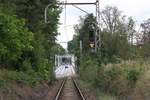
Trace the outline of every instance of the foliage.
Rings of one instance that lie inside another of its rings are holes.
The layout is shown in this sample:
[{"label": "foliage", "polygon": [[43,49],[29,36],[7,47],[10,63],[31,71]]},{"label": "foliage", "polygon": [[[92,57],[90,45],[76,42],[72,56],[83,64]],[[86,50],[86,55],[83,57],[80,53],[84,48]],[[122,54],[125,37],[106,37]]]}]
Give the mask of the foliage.
[{"label": "foliage", "polygon": [[29,85],[34,86],[39,82],[43,80],[43,78],[36,74],[39,74],[34,72],[35,71],[21,72],[13,71],[2,69],[4,70],[0,70],[1,75],[0,73],[0,79],[1,81],[0,82],[2,87],[5,87],[5,84],[7,87],[7,84],[13,81],[15,81],[19,83]]},{"label": "foliage", "polygon": [[79,46],[80,48],[79,43],[80,45],[79,40],[80,42],[79,35],[77,34],[73,36],[73,40],[68,42],[68,48],[67,48],[69,52],[74,54],[79,55],[79,51],[80,53],[79,49],[80,50],[79,48]]},{"label": "foliage", "polygon": [[[82,18],[81,16],[80,21],[80,23],[73,28],[75,28],[75,32],[78,34],[74,35],[74,36],[73,40],[69,42],[71,43],[70,45],[68,45],[68,49],[71,50],[71,49],[75,51],[76,50],[78,49],[78,52],[79,50],[78,47],[79,49],[79,43],[81,42],[79,42],[81,39],[82,43],[82,47],[83,49],[82,50],[84,54],[89,53],[90,48],[89,47],[89,34],[86,33],[89,33],[90,29],[89,28],[91,23],[96,23],[96,20],[94,16],[92,15],[94,14],[88,14],[90,15],[86,15],[86,16]],[[72,48],[71,45],[72,44]],[[76,55],[76,52],[75,53]]]},{"label": "foliage", "polygon": [[96,65],[95,59],[94,61],[87,58],[89,60],[84,61],[84,64],[80,66],[80,75],[82,80],[87,81],[91,84],[94,85],[92,86],[98,89],[102,92],[114,95],[115,96],[117,96],[121,98],[126,98],[130,95],[131,95],[133,90],[134,90],[137,83],[143,75],[146,70],[144,69],[147,68],[146,63],[141,64],[141,62],[139,61],[128,61],[124,62],[124,61],[120,63],[116,64],[114,64],[100,65],[96,67],[97,63]]},{"label": "foliage", "polygon": [[[133,42],[132,40],[133,34],[135,31],[135,22],[131,17],[127,18],[123,15],[122,14],[116,7],[111,7],[109,6],[102,10],[102,23],[100,35],[101,45],[96,55],[92,54],[91,55],[91,56],[94,55],[93,57],[97,57],[98,59],[96,60],[100,61],[99,63],[103,62],[104,63],[112,62],[116,63],[117,62],[121,59],[133,59],[134,55],[136,55],[134,50],[133,49],[134,47],[131,42]],[[80,48],[79,50],[80,45],[79,41],[82,40],[82,55],[90,54],[89,41],[89,27],[91,23],[96,23],[95,17],[91,14],[81,17],[80,20],[79,24],[75,26],[75,28],[76,36],[75,34],[73,40],[68,43],[68,49],[69,51],[75,53],[79,58]],[[108,19],[110,20],[107,20]]]},{"label": "foliage", "polygon": [[103,9],[101,13],[102,13],[101,18],[102,16],[102,29],[104,29],[104,31],[108,32],[113,34],[118,33],[121,35],[130,35],[134,33],[135,31],[135,21],[131,18],[133,17],[126,18],[126,16],[124,15],[122,15],[121,11],[116,7],[111,6],[107,6],[107,7]]},{"label": "foliage", "polygon": [[[80,17],[80,19],[79,24],[75,26],[75,30],[76,34],[74,35],[73,40],[68,43],[68,49],[71,53],[75,53],[78,58],[79,68],[80,78],[85,81],[91,84],[96,88],[105,93],[111,94],[117,96],[122,100],[122,98],[126,100],[129,97],[134,95],[133,91],[138,94],[142,97],[144,93],[144,96],[148,98],[148,95],[144,92],[140,92],[140,90],[145,91],[144,89],[147,85],[145,86],[143,85],[145,81],[147,83],[149,78],[146,74],[146,79],[142,83],[144,74],[145,73],[150,73],[144,68],[146,68],[147,69],[149,65],[147,65],[148,60],[149,56],[149,46],[150,48],[149,41],[149,19],[145,21],[141,24],[142,26],[141,44],[135,43],[135,37],[136,29],[135,31],[136,24],[133,18],[131,17],[127,17],[124,15],[115,7],[114,7],[109,6],[102,10],[101,15],[101,30],[100,34],[101,40],[101,46],[96,54],[92,53],[90,53],[89,46],[89,27],[88,27],[91,22],[96,23],[95,21],[95,17],[91,14],[87,15],[84,17]],[[83,49],[82,54],[82,58],[80,55],[80,40],[82,40]],[[145,90],[149,92],[149,89]],[[142,84],[143,86],[143,87],[139,85]],[[131,100],[135,100],[137,99],[133,99]],[[145,60],[140,60],[143,59]]]},{"label": "foliage", "polygon": [[80,75],[81,79],[82,79],[88,82],[92,83],[94,79],[95,80],[97,76],[97,71],[98,63],[95,61],[94,61],[89,57],[85,59],[83,59],[83,62],[85,62],[85,63],[81,63],[82,68],[81,66],[79,70],[80,71]]},{"label": "foliage", "polygon": [[146,62],[148,63],[145,65],[145,70],[143,74],[140,78],[141,79],[137,80],[137,83],[134,90],[133,94],[130,96],[134,97],[131,99],[135,99],[135,100],[139,98],[147,100],[149,100],[150,96],[150,88],[149,81],[150,83],[150,78],[149,73],[150,75],[150,68],[149,70],[150,66],[149,67],[150,63],[150,62]]},{"label": "foliage", "polygon": [[149,43],[145,43],[145,44],[139,47],[138,50],[139,48],[139,53],[142,58],[149,58],[150,56],[150,44]]},{"label": "foliage", "polygon": [[29,71],[33,68],[32,67],[31,63],[29,59],[23,61],[21,70],[24,71]]},{"label": "foliage", "polygon": [[46,42],[44,35],[40,34],[39,35],[41,36],[37,36],[37,39],[34,44],[35,49],[34,50],[34,64],[33,69],[38,72],[39,72],[40,75],[43,76],[44,80],[45,79],[51,80],[53,76],[53,72],[54,60],[54,55],[58,53],[64,53],[64,50],[60,45],[56,44],[50,48],[48,42],[47,40]]},{"label": "foliage", "polygon": [[126,18],[125,15],[122,15],[121,11],[118,10],[118,8],[109,6],[102,11],[102,23],[103,23],[102,27],[103,31],[101,33],[101,42],[102,40],[101,47],[102,57],[104,57],[108,58],[109,63],[110,62],[114,56],[115,56],[122,59],[128,59],[132,57],[130,56],[134,55],[134,52],[132,51],[133,45],[133,33],[135,33],[135,21],[131,18],[133,17]]},{"label": "foliage", "polygon": [[32,50],[33,48],[32,44],[33,40],[33,33],[28,30],[25,26],[25,24],[24,20],[18,20],[14,15],[12,16],[4,14],[1,10],[0,13],[0,35],[1,33],[0,42],[0,62],[6,65],[7,62],[17,61],[23,53],[23,51],[25,51]]},{"label": "foliage", "polygon": [[[43,0],[45,1],[37,0],[0,0],[0,31],[0,66],[4,68],[8,67],[15,70],[20,71],[24,71],[20,75],[22,75],[26,78],[28,78],[29,77],[24,74],[25,73],[31,72],[36,75],[34,76],[41,77],[46,80],[52,81],[53,77],[53,72],[54,60],[53,58],[56,53],[63,53],[64,49],[59,45],[55,42],[56,40],[58,26],[59,14],[61,10],[57,4],[56,0],[48,1],[50,0]],[[45,8],[48,4],[52,4],[49,8],[47,13],[49,22],[47,23],[44,22],[44,12]]]},{"label": "foliage", "polygon": [[137,81],[139,76],[141,72],[141,70],[133,68],[134,69],[131,68],[129,69],[127,69],[126,78],[129,82],[129,83],[131,86],[137,82],[135,81]]}]

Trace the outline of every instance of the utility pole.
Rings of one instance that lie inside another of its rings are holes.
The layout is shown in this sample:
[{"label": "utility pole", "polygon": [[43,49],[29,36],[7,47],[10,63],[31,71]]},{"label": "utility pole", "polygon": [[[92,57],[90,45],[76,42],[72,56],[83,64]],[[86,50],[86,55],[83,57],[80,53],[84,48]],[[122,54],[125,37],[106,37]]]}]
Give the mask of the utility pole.
[{"label": "utility pole", "polygon": [[[82,40],[80,40],[80,56],[79,65],[83,64],[82,63],[82,59],[83,53],[82,55],[83,51],[82,53],[83,48],[82,44]],[[77,72],[79,72],[79,68],[78,67]]]},{"label": "utility pole", "polygon": [[44,16],[45,20],[44,18],[45,23],[48,23],[48,15],[47,17],[48,9],[49,7],[53,5],[51,4],[50,4],[45,7]]},{"label": "utility pole", "polygon": [[82,51],[83,47],[82,44],[82,40],[80,40],[80,57],[82,60]]},{"label": "utility pole", "polygon": [[95,49],[96,53],[100,48],[100,44],[101,46],[100,41],[101,43],[100,36],[100,7],[99,0],[96,0],[96,15],[97,27],[96,31],[95,40],[96,45],[94,46],[96,46]]}]

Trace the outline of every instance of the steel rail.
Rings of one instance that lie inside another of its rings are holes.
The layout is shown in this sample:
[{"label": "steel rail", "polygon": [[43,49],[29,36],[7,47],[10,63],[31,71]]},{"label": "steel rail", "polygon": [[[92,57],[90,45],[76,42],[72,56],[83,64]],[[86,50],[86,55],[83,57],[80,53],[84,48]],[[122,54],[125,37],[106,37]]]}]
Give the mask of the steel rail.
[{"label": "steel rail", "polygon": [[64,79],[64,81],[62,83],[60,88],[59,89],[55,98],[55,100],[59,100],[59,98],[61,94],[66,81],[66,79]]},{"label": "steel rail", "polygon": [[[67,80],[66,78],[62,83],[60,88],[59,89],[57,93],[57,95],[56,95],[54,100],[59,100],[61,95],[63,91],[64,86]],[[81,98],[81,100],[86,100],[84,96],[81,91],[76,82],[72,77],[71,80],[72,80],[74,85],[77,92]]]},{"label": "steel rail", "polygon": [[86,100],[83,94],[77,84],[75,80],[72,78],[74,84],[82,100]]}]

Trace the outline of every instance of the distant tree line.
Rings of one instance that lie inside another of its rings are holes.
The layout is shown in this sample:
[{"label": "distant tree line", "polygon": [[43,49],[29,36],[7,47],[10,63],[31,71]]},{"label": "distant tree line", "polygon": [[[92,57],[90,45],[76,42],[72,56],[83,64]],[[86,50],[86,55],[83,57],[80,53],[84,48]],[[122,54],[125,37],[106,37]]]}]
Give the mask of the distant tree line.
[{"label": "distant tree line", "polygon": [[75,53],[78,57],[80,53],[80,45],[79,41],[82,40],[83,52],[82,50],[83,55],[96,55],[96,59],[97,57],[100,62],[114,62],[118,59],[133,59],[142,57],[144,58],[148,56],[149,58],[149,50],[150,44],[149,46],[150,21],[148,20],[147,20],[142,23],[141,24],[141,31],[138,32],[136,29],[136,24],[135,20],[131,17],[128,17],[124,15],[122,15],[121,11],[119,11],[117,7],[113,7],[109,6],[102,10],[101,15],[101,31],[100,33],[101,45],[97,54],[92,54],[90,53],[89,40],[89,23],[96,23],[95,15],[94,17],[93,14],[86,15],[85,17],[80,17],[80,23],[74,26],[76,34],[74,35],[73,40],[68,43],[68,49],[71,53]]}]

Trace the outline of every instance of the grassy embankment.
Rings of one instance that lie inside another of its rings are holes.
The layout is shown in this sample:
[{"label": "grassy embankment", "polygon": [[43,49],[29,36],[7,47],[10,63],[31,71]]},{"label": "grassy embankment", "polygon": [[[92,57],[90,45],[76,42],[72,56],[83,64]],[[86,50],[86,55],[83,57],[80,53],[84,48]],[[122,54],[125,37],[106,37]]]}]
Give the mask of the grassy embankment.
[{"label": "grassy embankment", "polygon": [[0,69],[0,100],[29,100],[34,98],[36,100],[36,97],[39,100],[39,98],[43,98],[49,90],[48,81],[46,81],[37,73],[32,71],[24,72],[20,72],[9,70],[4,69]]},{"label": "grassy embankment", "polygon": [[82,66],[80,70],[81,71],[80,75],[82,80],[86,81],[86,83],[90,84],[89,87],[94,87],[94,88],[96,91],[98,97],[104,100],[118,100],[116,99],[123,100],[149,100],[150,98],[150,84],[149,86],[150,80],[150,60],[146,59],[148,60],[129,61],[123,61],[117,64],[110,64],[98,66],[96,66],[96,62],[88,61],[83,65]]}]

